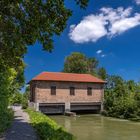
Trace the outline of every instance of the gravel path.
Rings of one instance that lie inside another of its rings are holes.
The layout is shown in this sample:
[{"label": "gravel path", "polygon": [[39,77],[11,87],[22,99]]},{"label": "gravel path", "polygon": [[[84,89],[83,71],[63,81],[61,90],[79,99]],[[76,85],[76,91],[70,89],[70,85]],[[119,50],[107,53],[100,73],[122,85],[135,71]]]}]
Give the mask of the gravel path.
[{"label": "gravel path", "polygon": [[5,138],[2,140],[37,140],[37,138],[36,134],[34,130],[28,122],[29,122],[29,117],[27,113],[23,112],[24,111],[20,108],[22,107],[13,107],[15,112],[15,118],[11,127],[6,133]]}]

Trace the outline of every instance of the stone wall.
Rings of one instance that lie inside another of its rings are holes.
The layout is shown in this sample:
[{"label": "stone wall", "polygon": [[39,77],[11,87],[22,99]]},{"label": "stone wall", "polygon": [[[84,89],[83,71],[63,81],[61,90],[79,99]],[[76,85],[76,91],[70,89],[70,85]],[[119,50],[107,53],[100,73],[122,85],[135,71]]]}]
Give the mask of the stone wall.
[{"label": "stone wall", "polygon": [[[37,81],[32,81],[30,86],[35,88],[35,102],[42,103],[64,103],[81,102],[79,103],[86,102],[102,102],[103,98],[104,91],[103,86],[103,84],[91,83],[85,83],[67,82],[55,82]],[[51,86],[56,86],[56,95],[51,95]],[[74,96],[70,95],[70,87],[75,87],[75,94]],[[91,87],[92,89],[92,94],[91,96],[87,95],[87,87]]]}]

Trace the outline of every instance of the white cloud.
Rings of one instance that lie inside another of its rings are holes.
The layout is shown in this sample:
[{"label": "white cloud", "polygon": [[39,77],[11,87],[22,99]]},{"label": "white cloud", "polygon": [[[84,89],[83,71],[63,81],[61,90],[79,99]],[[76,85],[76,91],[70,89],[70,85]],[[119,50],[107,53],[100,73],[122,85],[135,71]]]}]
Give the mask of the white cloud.
[{"label": "white cloud", "polygon": [[96,54],[99,54],[97,55],[103,58],[107,55],[105,53],[104,55],[102,50],[98,50],[97,52],[96,50]]},{"label": "white cloud", "polygon": [[120,20],[113,23],[109,30],[111,32],[109,34],[112,36],[116,34],[116,35],[119,34],[120,34],[128,30],[129,29],[130,29],[138,25],[140,25],[140,14],[136,14],[134,17],[121,19]]},{"label": "white cloud", "polygon": [[107,55],[104,54],[102,54],[101,57],[103,58]]},{"label": "white cloud", "polygon": [[137,5],[140,5],[140,0],[135,0]]},{"label": "white cloud", "polygon": [[83,18],[79,24],[70,26],[70,31],[69,35],[70,39],[77,43],[91,42],[95,42],[99,39],[105,36],[110,37],[110,38],[114,36],[118,35],[126,31],[139,25],[140,25],[140,14],[138,13],[132,14],[132,9],[133,8],[129,7],[125,9],[123,7],[119,7],[116,9],[103,7],[103,8],[100,9],[100,13],[95,15],[96,14],[92,14]]},{"label": "white cloud", "polygon": [[105,24],[106,24],[102,17],[94,15],[90,15],[85,17],[84,18],[78,25],[71,25],[70,28],[70,34],[69,32],[70,39],[77,43],[89,42],[90,41],[95,42],[100,38],[106,35],[107,33],[106,29],[105,28]]},{"label": "white cloud", "polygon": [[102,50],[99,50],[95,52],[98,54],[101,54],[102,52]]},{"label": "white cloud", "polygon": [[131,15],[132,11],[132,8],[130,7],[126,9],[124,9],[121,7],[120,7],[116,9],[108,8],[102,8],[101,10],[104,16],[105,20],[107,20],[109,22],[108,33],[107,35],[110,36],[114,36],[122,33],[140,24],[140,14],[135,13],[132,17]]}]

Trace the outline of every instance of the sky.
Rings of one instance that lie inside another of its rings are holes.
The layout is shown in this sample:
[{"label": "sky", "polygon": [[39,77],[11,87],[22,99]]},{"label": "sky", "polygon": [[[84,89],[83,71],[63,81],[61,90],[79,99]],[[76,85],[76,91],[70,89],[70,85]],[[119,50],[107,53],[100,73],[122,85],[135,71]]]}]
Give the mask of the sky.
[{"label": "sky", "polygon": [[25,73],[26,83],[30,81],[34,77],[38,74],[44,71],[58,72],[62,71],[64,63],[65,58],[73,52],[79,52],[83,53],[88,57],[96,57],[99,61],[99,66],[103,67],[107,70],[108,74],[118,75],[122,76],[126,80],[131,80],[140,81],[140,0],[90,0],[89,4],[86,10],[81,9],[75,4],[74,0],[70,1],[66,0],[65,2],[67,7],[73,10],[73,15],[68,19],[67,26],[63,33],[59,36],[54,36],[54,49],[51,54],[42,50],[42,45],[38,43],[28,47],[28,51],[24,58],[26,65]]}]

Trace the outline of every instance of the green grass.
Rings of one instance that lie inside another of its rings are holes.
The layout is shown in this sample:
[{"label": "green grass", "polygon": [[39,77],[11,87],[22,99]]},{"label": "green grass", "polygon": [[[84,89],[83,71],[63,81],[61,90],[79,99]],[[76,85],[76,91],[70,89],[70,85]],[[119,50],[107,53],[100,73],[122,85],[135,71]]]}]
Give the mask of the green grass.
[{"label": "green grass", "polygon": [[75,137],[71,134],[67,132],[60,126],[54,121],[47,116],[39,112],[36,112],[30,109],[26,109],[25,111],[29,114],[30,118],[31,125],[34,127],[37,132],[38,136],[39,136],[40,140],[75,140]]}]

